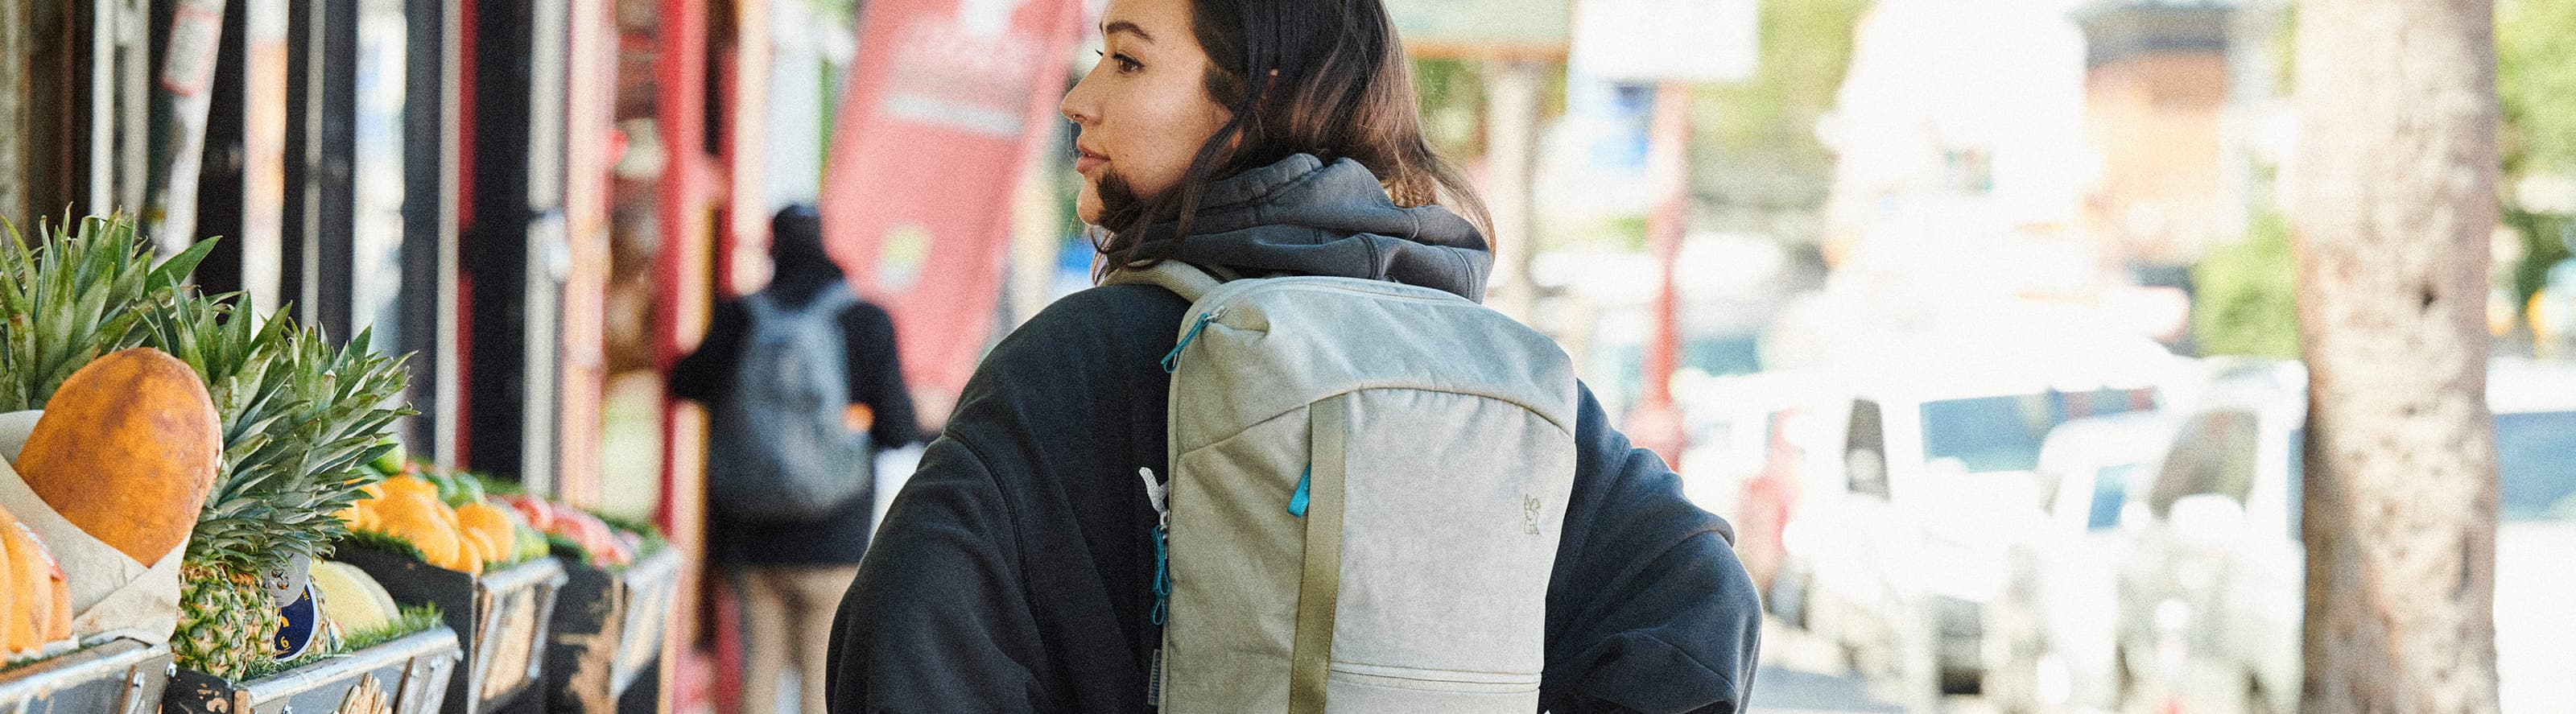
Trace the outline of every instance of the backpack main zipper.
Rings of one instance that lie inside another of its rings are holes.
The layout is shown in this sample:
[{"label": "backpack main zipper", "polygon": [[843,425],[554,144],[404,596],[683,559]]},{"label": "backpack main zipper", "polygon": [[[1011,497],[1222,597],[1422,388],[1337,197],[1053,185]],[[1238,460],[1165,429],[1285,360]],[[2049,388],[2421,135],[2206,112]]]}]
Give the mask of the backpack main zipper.
[{"label": "backpack main zipper", "polygon": [[1189,330],[1179,340],[1175,347],[1162,358],[1160,365],[1167,374],[1176,371],[1180,355],[1208,324],[1222,317],[1226,311],[1226,306],[1219,306],[1199,316]]},{"label": "backpack main zipper", "polygon": [[[1153,624],[1160,626],[1166,624],[1171,590],[1168,566],[1168,537],[1170,522],[1168,499],[1169,488],[1155,476],[1150,468],[1139,467],[1139,475],[1145,486],[1148,502],[1158,515],[1153,534],[1155,557],[1155,572],[1151,586],[1155,598],[1150,617]],[[1147,705],[1159,709],[1161,705],[1162,685],[1164,677],[1164,652],[1158,645],[1152,653],[1148,679]]]},{"label": "backpack main zipper", "polygon": [[1170,515],[1168,503],[1168,487],[1159,481],[1150,468],[1139,468],[1139,474],[1145,485],[1149,503],[1159,516],[1154,531],[1155,573],[1151,587],[1156,599],[1151,615],[1152,622],[1157,625],[1165,624],[1168,616],[1168,604],[1171,591],[1168,564],[1168,536],[1170,525]]}]

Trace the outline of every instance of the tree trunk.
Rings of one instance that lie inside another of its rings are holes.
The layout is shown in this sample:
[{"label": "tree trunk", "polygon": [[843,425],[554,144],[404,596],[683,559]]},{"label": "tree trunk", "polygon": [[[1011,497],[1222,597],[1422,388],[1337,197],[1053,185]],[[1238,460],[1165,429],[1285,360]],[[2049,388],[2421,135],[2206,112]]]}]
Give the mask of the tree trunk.
[{"label": "tree trunk", "polygon": [[2491,712],[2497,709],[2493,600],[2497,496],[2491,417],[2485,404],[2487,268],[2498,169],[2492,6],[2487,0],[2311,0],[2300,5],[2296,67],[2301,131],[2296,200],[2301,340],[2311,373],[2303,538],[2308,550],[2302,712]]}]

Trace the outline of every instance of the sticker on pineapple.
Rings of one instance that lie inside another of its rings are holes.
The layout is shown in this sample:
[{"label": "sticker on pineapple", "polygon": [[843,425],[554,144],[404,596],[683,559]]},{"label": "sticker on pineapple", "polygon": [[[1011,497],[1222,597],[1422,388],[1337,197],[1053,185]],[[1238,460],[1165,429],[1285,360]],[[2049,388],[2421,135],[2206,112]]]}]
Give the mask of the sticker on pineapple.
[{"label": "sticker on pineapple", "polygon": [[315,640],[317,631],[321,629],[321,611],[311,591],[308,587],[303,595],[280,611],[280,625],[275,646],[276,658],[284,660],[303,654]]}]

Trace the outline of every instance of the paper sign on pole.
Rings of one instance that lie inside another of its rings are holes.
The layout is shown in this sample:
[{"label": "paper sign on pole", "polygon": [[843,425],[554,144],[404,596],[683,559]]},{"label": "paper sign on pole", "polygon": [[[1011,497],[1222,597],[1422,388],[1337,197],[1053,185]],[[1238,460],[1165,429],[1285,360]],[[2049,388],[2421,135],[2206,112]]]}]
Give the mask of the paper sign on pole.
[{"label": "paper sign on pole", "polygon": [[1585,75],[1615,82],[1715,82],[1743,80],[1753,74],[1759,49],[1759,4],[1757,0],[1581,0],[1577,3],[1573,31],[1573,62]]},{"label": "paper sign on pole", "polygon": [[1571,10],[1568,0],[1385,0],[1384,4],[1406,46],[1407,54],[1417,58],[1436,57],[1475,58],[1500,57],[1563,57],[1570,41]]}]

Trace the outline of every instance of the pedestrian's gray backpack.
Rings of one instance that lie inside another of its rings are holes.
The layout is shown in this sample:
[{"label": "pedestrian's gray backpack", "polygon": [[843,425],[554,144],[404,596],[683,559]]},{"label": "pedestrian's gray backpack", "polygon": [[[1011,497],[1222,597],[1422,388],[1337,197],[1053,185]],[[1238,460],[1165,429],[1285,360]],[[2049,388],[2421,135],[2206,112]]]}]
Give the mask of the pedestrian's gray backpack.
[{"label": "pedestrian's gray backpack", "polygon": [[836,513],[873,486],[873,455],[866,433],[849,431],[842,418],[850,402],[841,314],[858,300],[854,294],[836,284],[825,288],[805,306],[785,309],[764,291],[743,298],[751,322],[728,390],[715,406],[708,463],[710,501],[717,511],[736,521],[783,523],[811,521]]},{"label": "pedestrian's gray backpack", "polygon": [[1165,626],[1149,699],[1169,714],[1297,713],[1526,714],[1536,710],[1544,644],[1545,599],[1575,467],[1576,382],[1567,356],[1547,338],[1483,306],[1439,290],[1364,279],[1289,276],[1219,282],[1197,268],[1168,260],[1150,269],[1117,272],[1107,282],[1159,284],[1193,301],[1165,367],[1170,373],[1168,485],[1144,472],[1145,489],[1162,515],[1155,621]]}]

